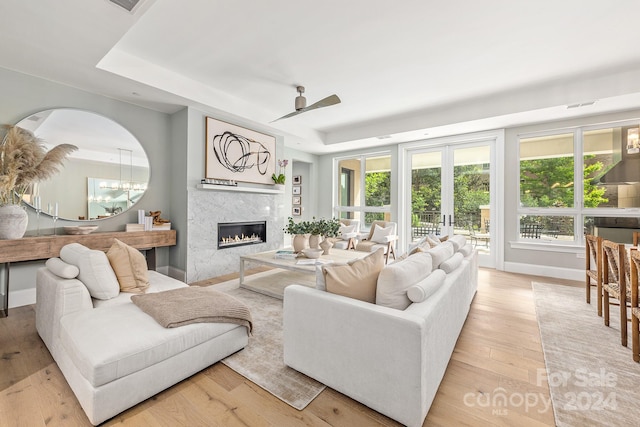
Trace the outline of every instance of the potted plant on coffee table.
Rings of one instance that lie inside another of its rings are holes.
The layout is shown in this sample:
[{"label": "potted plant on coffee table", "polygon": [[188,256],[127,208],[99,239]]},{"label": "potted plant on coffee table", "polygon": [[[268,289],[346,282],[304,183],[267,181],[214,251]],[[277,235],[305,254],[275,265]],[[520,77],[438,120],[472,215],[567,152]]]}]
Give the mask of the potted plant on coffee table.
[{"label": "potted plant on coffee table", "polygon": [[284,232],[292,235],[292,244],[294,252],[298,253],[309,246],[310,228],[310,223],[307,221],[295,222],[292,217],[288,217],[288,221],[287,226],[284,228]]}]

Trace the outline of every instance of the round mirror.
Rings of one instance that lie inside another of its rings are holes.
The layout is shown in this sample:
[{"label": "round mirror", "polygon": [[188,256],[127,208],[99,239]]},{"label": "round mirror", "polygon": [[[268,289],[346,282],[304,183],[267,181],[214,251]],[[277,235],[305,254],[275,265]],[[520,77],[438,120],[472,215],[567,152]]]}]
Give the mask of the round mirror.
[{"label": "round mirror", "polygon": [[112,120],[91,112],[73,109],[52,109],[36,113],[20,121],[16,126],[29,130],[41,139],[47,150],[59,144],[66,143],[76,145],[79,149],[72,153],[64,163],[60,172],[48,180],[38,183],[24,198],[26,203],[33,206],[34,197],[39,195],[42,213],[53,215],[57,212],[58,218],[76,221],[81,220],[96,220],[110,217],[126,211],[134,205],[143,195],[148,185],[150,170],[147,156],[138,140],[126,129]]}]

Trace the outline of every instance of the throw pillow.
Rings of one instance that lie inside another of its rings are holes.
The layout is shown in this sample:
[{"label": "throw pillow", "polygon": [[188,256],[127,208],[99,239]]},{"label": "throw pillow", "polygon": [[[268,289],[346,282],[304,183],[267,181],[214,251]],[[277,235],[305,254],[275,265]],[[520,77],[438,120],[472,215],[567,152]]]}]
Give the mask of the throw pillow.
[{"label": "throw pillow", "polygon": [[407,294],[407,289],[428,276],[432,270],[432,263],[431,256],[427,253],[417,253],[400,262],[391,264],[386,266],[380,273],[377,284],[376,297],[376,304],[396,309],[403,310],[411,304]]},{"label": "throw pillow", "polygon": [[370,240],[377,243],[387,243],[386,237],[391,235],[393,231],[394,226],[392,225],[383,228],[376,224],[374,230],[373,234]]},{"label": "throw pillow", "polygon": [[458,252],[462,254],[465,257],[469,256],[473,251],[473,247],[471,244],[467,244],[460,248]]},{"label": "throw pillow", "polygon": [[78,243],[73,243],[64,246],[60,252],[60,258],[65,262],[77,266],[79,270],[78,278],[87,288],[90,294],[94,298],[104,300],[110,299],[118,296],[120,289],[119,283],[106,255],[104,252],[97,250],[92,250]]},{"label": "throw pillow", "polygon": [[445,242],[429,250],[428,253],[431,254],[433,262],[433,269],[439,268],[441,263],[451,257],[455,253],[452,242]]},{"label": "throw pillow", "polygon": [[439,267],[443,271],[448,274],[458,268],[463,261],[464,257],[462,253],[457,252],[448,259],[442,262]]},{"label": "throw pillow", "polygon": [[45,262],[45,266],[54,274],[59,277],[67,279],[72,279],[77,277],[79,273],[78,267],[74,265],[66,263],[59,258],[50,258]]},{"label": "throw pillow", "polygon": [[407,293],[408,298],[414,303],[423,302],[437,290],[442,286],[446,277],[446,273],[442,270],[433,270],[431,274],[424,279],[408,288]]},{"label": "throw pillow", "polygon": [[327,292],[336,294],[368,302],[375,303],[376,295],[376,287],[378,276],[384,265],[384,251],[380,249],[361,259],[353,260],[346,264],[342,265],[331,265],[323,266],[323,271]]},{"label": "throw pillow", "polygon": [[131,293],[145,293],[149,286],[149,282],[147,270],[147,265],[145,257],[136,249],[114,238],[114,243],[108,251],[107,256],[112,267],[116,275],[119,285],[121,291]]},{"label": "throw pillow", "polygon": [[351,237],[346,236],[347,234],[352,233],[355,231],[355,225],[343,226],[345,225],[339,227],[339,234],[342,238],[343,240],[347,240]]},{"label": "throw pillow", "polygon": [[466,237],[463,235],[455,235],[448,240],[449,241],[454,245],[454,250],[459,252],[460,248],[461,248],[467,244]]},{"label": "throw pillow", "polygon": [[426,241],[429,245],[432,248],[437,246],[441,244],[441,242],[438,237],[427,235],[426,237]]}]

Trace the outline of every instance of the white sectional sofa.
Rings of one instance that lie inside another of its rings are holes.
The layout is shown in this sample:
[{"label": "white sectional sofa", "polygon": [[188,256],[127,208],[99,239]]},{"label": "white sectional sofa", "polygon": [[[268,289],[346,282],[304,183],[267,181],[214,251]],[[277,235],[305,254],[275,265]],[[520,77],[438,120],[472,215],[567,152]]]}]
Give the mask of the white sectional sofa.
[{"label": "white sectional sofa", "polygon": [[[409,426],[421,426],[427,414],[444,374],[477,288],[477,254],[469,245],[463,246],[462,239],[407,258],[384,267],[378,278],[378,292],[384,279],[386,287],[403,274],[425,286],[412,291],[432,293],[422,302],[411,302],[407,297],[407,291],[397,293],[388,298],[408,307],[399,309],[366,302],[299,285],[286,287],[284,297],[284,363],[305,374],[387,416]],[[425,264],[423,269],[418,268],[418,262]],[[422,271],[419,278],[415,276],[418,270]],[[437,276],[444,276],[443,281],[437,280]],[[384,297],[378,293],[377,302]]]},{"label": "white sectional sofa", "polygon": [[[36,327],[92,424],[97,425],[246,346],[248,342],[247,328],[229,323],[196,323],[175,328],[164,328],[131,301],[131,293],[116,292],[115,297],[103,299],[92,298],[86,284],[80,279],[93,282],[90,287],[95,294],[95,286],[113,280],[113,273],[102,257],[84,257],[80,263],[75,255],[65,263],[57,258],[47,261],[47,266],[38,270],[37,279]],[[186,287],[184,283],[153,271],[147,271],[150,285],[147,293]],[[89,250],[74,243],[76,251]]]}]

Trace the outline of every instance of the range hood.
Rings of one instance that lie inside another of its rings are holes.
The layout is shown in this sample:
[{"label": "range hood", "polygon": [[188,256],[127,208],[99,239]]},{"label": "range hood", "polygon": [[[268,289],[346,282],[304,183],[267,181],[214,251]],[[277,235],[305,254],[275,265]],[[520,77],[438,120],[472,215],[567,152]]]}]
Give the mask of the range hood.
[{"label": "range hood", "polygon": [[638,139],[638,126],[631,128],[623,128],[621,142],[618,153],[614,153],[614,158],[621,159],[613,167],[600,178],[600,184],[606,185],[621,184],[631,184],[640,183],[640,154],[637,147]]}]

